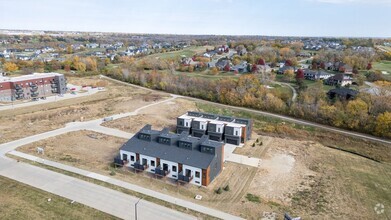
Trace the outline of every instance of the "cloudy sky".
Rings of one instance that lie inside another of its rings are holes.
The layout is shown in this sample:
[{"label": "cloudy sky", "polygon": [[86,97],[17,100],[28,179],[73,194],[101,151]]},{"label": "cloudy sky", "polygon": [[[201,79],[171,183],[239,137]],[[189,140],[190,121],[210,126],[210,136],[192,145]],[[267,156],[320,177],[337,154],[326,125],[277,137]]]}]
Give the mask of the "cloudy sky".
[{"label": "cloudy sky", "polygon": [[73,31],[93,31],[143,33],[199,34],[261,35],[294,36],[340,36],[363,37],[391,37],[391,0],[60,0],[0,0],[0,29],[66,30]]}]

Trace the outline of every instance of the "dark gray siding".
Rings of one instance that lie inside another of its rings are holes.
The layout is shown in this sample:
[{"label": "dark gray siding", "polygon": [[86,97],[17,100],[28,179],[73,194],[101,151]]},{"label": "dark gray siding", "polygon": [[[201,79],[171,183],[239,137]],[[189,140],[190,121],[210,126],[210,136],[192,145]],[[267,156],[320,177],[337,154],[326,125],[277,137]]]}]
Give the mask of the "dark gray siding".
[{"label": "dark gray siding", "polygon": [[210,174],[209,172],[210,178],[210,182],[209,184],[215,179],[217,175],[221,172],[222,168],[222,155],[223,157],[222,151],[222,147],[218,147],[220,148],[215,148],[216,152],[217,150],[219,151],[216,155],[211,163],[210,168]]},{"label": "dark gray siding", "polygon": [[55,76],[54,80],[57,86],[57,93],[60,94],[65,94],[67,90],[66,85],[67,87],[67,83],[65,78],[62,74],[61,76]]}]

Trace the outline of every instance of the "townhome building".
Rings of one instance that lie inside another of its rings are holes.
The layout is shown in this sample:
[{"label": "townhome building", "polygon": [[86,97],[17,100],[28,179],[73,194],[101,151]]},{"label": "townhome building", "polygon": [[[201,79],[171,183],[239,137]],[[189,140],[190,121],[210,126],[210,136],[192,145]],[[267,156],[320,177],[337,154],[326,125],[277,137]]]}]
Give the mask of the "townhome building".
[{"label": "townhome building", "polygon": [[206,134],[199,138],[190,136],[186,131],[179,134],[169,133],[169,129],[157,130],[152,130],[151,125],[146,125],[121,147],[119,156],[114,159],[114,162],[119,165],[131,168],[139,172],[147,172],[157,176],[170,178],[180,183],[189,183],[200,186],[206,186],[211,183],[222,170],[224,158],[224,143],[210,140]]},{"label": "townhome building", "polygon": [[249,119],[237,118],[205,113],[189,111],[185,114],[177,118],[177,133],[180,133],[184,131],[190,134],[195,137],[200,137],[204,135],[208,135],[211,140],[237,145],[244,143],[251,138],[252,126],[252,120]]}]

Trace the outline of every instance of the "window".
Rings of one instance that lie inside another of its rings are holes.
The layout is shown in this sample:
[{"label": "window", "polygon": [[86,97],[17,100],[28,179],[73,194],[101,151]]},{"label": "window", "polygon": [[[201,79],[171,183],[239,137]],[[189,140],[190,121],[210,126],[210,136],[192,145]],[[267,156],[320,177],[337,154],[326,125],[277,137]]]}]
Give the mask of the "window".
[{"label": "window", "polygon": [[132,161],[134,161],[135,158],[133,157],[135,156],[131,156],[130,159]]},{"label": "window", "polygon": [[160,137],[159,139],[159,143],[163,144],[170,145],[171,141],[169,138]]},{"label": "window", "polygon": [[191,150],[192,148],[192,144],[187,142],[180,141],[178,145],[178,147]]},{"label": "window", "polygon": [[237,137],[238,135],[238,131],[236,129],[235,134]]},{"label": "window", "polygon": [[150,135],[146,134],[140,134],[139,137],[139,139],[150,141]]},{"label": "window", "polygon": [[204,129],[204,125],[201,125],[201,129],[203,130]]},{"label": "window", "polygon": [[147,159],[143,158],[142,161],[142,165],[147,165]]},{"label": "window", "polygon": [[219,128],[218,127],[217,132],[219,132],[220,134],[221,129]]},{"label": "window", "polygon": [[[183,126],[181,125],[183,125],[183,121],[179,121],[179,125]],[[186,124],[186,126],[187,126],[187,125]]]},{"label": "window", "polygon": [[198,178],[200,178],[200,172],[196,171],[195,173],[195,177]]},{"label": "window", "polygon": [[189,126],[187,121],[186,123],[186,127],[188,127]]},{"label": "window", "polygon": [[123,154],[122,157],[123,160],[128,160],[128,155],[127,154]]},{"label": "window", "polygon": [[201,146],[201,152],[211,154],[215,154],[214,148],[212,147],[205,146]]},{"label": "window", "polygon": [[199,181],[195,181],[195,183],[200,184],[200,182]]},{"label": "window", "polygon": [[155,167],[155,161],[153,160],[151,160],[151,166]]},{"label": "window", "polygon": [[173,165],[172,167],[172,171],[175,172],[177,172],[177,167]]}]

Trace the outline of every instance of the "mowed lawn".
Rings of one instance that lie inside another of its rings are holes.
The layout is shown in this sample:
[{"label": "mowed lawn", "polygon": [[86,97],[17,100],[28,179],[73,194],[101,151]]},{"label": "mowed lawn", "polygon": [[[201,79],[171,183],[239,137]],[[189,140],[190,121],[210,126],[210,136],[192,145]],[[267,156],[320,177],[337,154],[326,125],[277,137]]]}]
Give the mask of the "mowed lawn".
[{"label": "mowed lawn", "polygon": [[158,57],[164,59],[170,59],[177,58],[182,56],[191,57],[196,54],[204,52],[206,52],[206,48],[213,49],[212,47],[202,46],[191,46],[193,47],[189,47],[182,50],[174,51],[170,52],[153,54],[145,57],[147,58],[151,58]]},{"label": "mowed lawn", "polygon": [[[110,215],[94,209],[76,202],[72,204],[70,200],[46,192],[4,177],[0,176],[0,219],[76,219],[118,219]],[[49,197],[52,201],[48,201]]]},{"label": "mowed lawn", "polygon": [[390,75],[391,73],[391,61],[387,61],[383,60],[383,61],[373,63],[373,69],[383,71],[387,71]]}]

